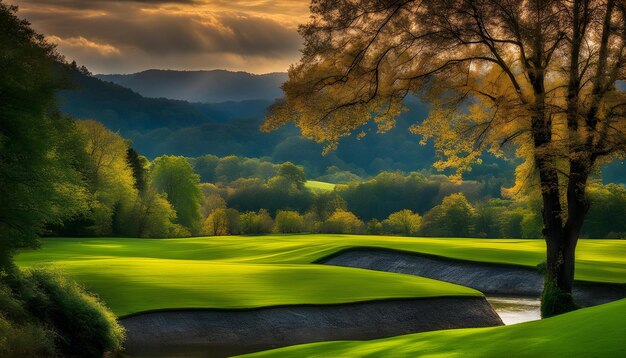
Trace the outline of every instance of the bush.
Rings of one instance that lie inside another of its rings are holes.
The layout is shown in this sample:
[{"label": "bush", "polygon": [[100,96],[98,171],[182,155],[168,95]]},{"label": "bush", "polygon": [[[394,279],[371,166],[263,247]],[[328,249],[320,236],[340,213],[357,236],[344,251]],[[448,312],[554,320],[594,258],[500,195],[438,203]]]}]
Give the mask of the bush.
[{"label": "bush", "polygon": [[89,294],[79,285],[54,272],[37,269],[27,271],[22,274],[17,272],[3,278],[9,283],[0,292],[0,333],[5,339],[0,338],[0,356],[52,356],[75,357],[101,357],[105,352],[120,350],[124,339],[124,331],[117,321],[115,315],[104,306],[96,297]]},{"label": "bush", "polygon": [[275,220],[274,231],[278,233],[300,233],[304,231],[304,219],[302,215],[295,211],[278,211]]},{"label": "bush", "polygon": [[41,270],[33,270],[26,273],[26,279],[31,281],[41,293],[28,302],[29,310],[38,318],[44,320],[52,326],[57,335],[56,344],[58,350],[65,356],[88,357],[101,357],[107,350],[120,350],[124,339],[124,328],[118,324],[115,315],[94,296],[87,293],[83,288],[73,281],[67,279],[57,273]]},{"label": "bush", "polygon": [[407,236],[413,236],[417,235],[421,226],[422,219],[420,215],[411,211],[411,210],[406,209],[390,214],[389,217],[382,223],[386,232],[393,234],[397,234]]},{"label": "bush", "polygon": [[23,303],[14,297],[10,288],[2,283],[0,283],[0,357],[43,357],[55,355],[54,332],[48,329],[42,324],[33,320],[23,306]]},{"label": "bush", "polygon": [[55,355],[54,337],[54,333],[46,329],[43,325],[35,323],[28,322],[20,324],[10,321],[0,313],[0,356],[5,357],[49,357]]},{"label": "bush", "polygon": [[364,232],[365,225],[357,216],[350,212],[342,210],[337,210],[321,225],[320,230],[323,233],[350,234],[359,234]]},{"label": "bush", "polygon": [[250,212],[244,213],[239,216],[239,222],[240,232],[243,234],[262,234],[271,233],[274,224],[272,219],[267,210],[261,209],[258,213]]},{"label": "bush", "polygon": [[235,235],[240,234],[239,219],[239,213],[237,210],[229,208],[218,208],[211,213],[204,222],[202,231],[206,235],[214,236]]}]

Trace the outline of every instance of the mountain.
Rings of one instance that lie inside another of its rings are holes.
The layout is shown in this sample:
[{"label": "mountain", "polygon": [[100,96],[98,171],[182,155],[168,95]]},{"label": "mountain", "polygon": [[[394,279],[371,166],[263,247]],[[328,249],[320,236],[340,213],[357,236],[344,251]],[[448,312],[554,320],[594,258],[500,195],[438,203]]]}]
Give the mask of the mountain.
[{"label": "mountain", "polygon": [[[187,101],[163,98],[148,98],[128,88],[75,70],[72,74],[73,88],[59,93],[62,112],[79,119],[96,119],[133,142],[133,146],[149,158],[170,154],[192,157],[210,154],[221,156],[234,155],[250,157],[261,157],[274,162],[290,161],[305,166],[310,177],[322,176],[332,166],[364,176],[373,175],[382,170],[399,170],[407,172],[418,170],[432,170],[432,164],[436,159],[433,144],[420,145],[418,139],[407,131],[409,126],[426,117],[429,108],[414,98],[407,98],[406,103],[410,110],[398,117],[395,128],[384,134],[378,134],[374,124],[367,125],[364,130],[368,135],[359,140],[354,136],[342,139],[337,150],[325,156],[321,155],[323,146],[301,136],[292,124],[271,133],[261,133],[259,129],[268,108],[273,100],[266,97],[241,101],[232,100],[218,103],[191,103]],[[488,157],[481,164],[463,176],[467,179],[478,179],[494,176],[510,184],[515,164]],[[626,167],[622,161],[615,161],[604,168],[603,177],[605,182],[624,182]],[[155,83],[153,91],[163,93],[170,91],[166,85]],[[261,93],[278,93],[276,82]],[[203,76],[208,73],[234,74],[226,71],[197,71]],[[234,83],[220,82],[223,88],[235,88]],[[145,71],[144,73],[167,73],[176,71]],[[225,92],[221,98],[241,98],[236,94],[228,97]],[[493,182],[494,188],[498,189],[498,184]],[[249,78],[255,75],[243,74]]]},{"label": "mountain", "polygon": [[[301,136],[297,128],[290,124],[272,133],[263,133],[258,129],[272,100],[261,99],[215,103],[191,103],[186,101],[163,98],[148,98],[130,89],[75,70],[72,74],[74,88],[59,93],[62,111],[78,119],[96,119],[133,142],[133,146],[141,153],[150,158],[165,154],[183,155],[193,157],[209,154],[221,156],[234,155],[250,157],[261,157],[274,162],[292,161],[305,167],[310,178],[323,175],[329,167],[335,167],[364,176],[377,174],[380,170],[399,170],[404,171],[431,170],[436,155],[432,145],[420,145],[417,137],[409,133],[408,127],[426,116],[428,107],[411,97],[406,102],[410,110],[397,119],[396,127],[384,134],[378,134],[374,124],[367,125],[363,131],[369,134],[360,140],[353,136],[342,139],[337,150],[322,156],[322,145]],[[501,161],[490,160],[467,175],[468,179],[497,174],[502,177],[511,178],[512,165]]]},{"label": "mountain", "polygon": [[109,82],[105,82],[93,77],[74,70],[71,74],[72,85],[69,90],[61,91],[58,96],[62,111],[76,118],[90,118],[97,119],[112,130],[126,132],[133,130],[143,131],[161,127],[176,128],[200,125],[212,121],[210,114],[203,112],[200,108],[185,101],[162,99],[147,98],[127,88]]},{"label": "mountain", "polygon": [[266,113],[266,109],[273,101],[260,99],[235,102],[209,103],[191,103],[186,101],[161,98],[147,98],[125,87],[93,77],[74,70],[71,75],[73,87],[58,94],[61,111],[77,119],[95,119],[132,141],[134,146],[143,154],[151,158],[164,154],[195,156],[206,154],[227,155],[232,154],[256,157],[271,154],[271,149],[289,133],[296,134],[295,130],[284,130],[268,134],[259,131],[259,127]]},{"label": "mountain", "polygon": [[128,88],[146,97],[159,98],[165,98],[195,102],[217,102],[255,100],[273,100],[282,96],[280,86],[287,78],[287,73],[273,73],[257,75],[244,72],[233,72],[224,70],[196,71],[152,70],[148,70],[139,73],[129,74],[95,75],[99,79],[111,82]]}]

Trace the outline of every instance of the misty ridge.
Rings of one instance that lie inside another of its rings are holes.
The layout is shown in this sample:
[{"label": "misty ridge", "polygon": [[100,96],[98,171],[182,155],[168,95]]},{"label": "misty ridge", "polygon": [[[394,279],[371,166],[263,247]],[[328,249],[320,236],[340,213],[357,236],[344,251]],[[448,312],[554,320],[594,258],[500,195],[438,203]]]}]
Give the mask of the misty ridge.
[{"label": "misty ridge", "polygon": [[280,87],[287,79],[287,73],[282,72],[262,74],[253,74],[245,72],[235,72],[223,70],[197,71],[181,71],[152,69],[132,74],[102,74],[94,76],[105,81],[109,81],[133,90],[145,97],[174,99],[192,102],[218,102],[256,100],[273,100],[283,96]]},{"label": "misty ridge", "polygon": [[[337,151],[322,156],[323,146],[303,137],[294,125],[288,125],[276,131],[266,133],[259,130],[267,111],[274,99],[259,98],[237,101],[236,97],[227,97],[226,92],[220,95],[227,102],[198,102],[160,97],[156,98],[145,96],[130,88],[76,70],[72,72],[72,88],[59,92],[61,111],[78,119],[94,119],[131,140],[135,148],[148,157],[153,158],[165,154],[172,154],[193,157],[209,154],[221,156],[234,155],[259,158],[263,157],[277,163],[289,161],[303,165],[311,176],[321,176],[330,167],[348,170],[363,176],[373,175],[382,170],[398,170],[409,171],[430,168],[434,159],[434,147],[420,145],[416,136],[409,133],[408,128],[417,118],[426,116],[426,106],[413,99],[406,100],[411,110],[398,118],[396,127],[384,135],[377,135],[374,124],[365,129],[370,134],[359,140],[352,136],[343,140],[347,145],[340,146]],[[254,95],[270,97],[269,93],[280,93],[278,78],[287,74],[256,75],[223,71],[201,71],[193,72],[171,71],[148,71],[129,76],[150,77],[150,73],[164,73],[180,86],[190,88],[199,83],[205,83],[205,88],[234,88],[243,83],[256,83],[248,88],[248,95],[263,82],[265,87]],[[151,80],[153,93],[165,93],[171,90],[162,76],[154,76]],[[234,79],[232,84],[226,80],[212,82],[207,79],[217,73],[221,77]],[[204,80],[194,80],[192,74],[199,74]]]}]

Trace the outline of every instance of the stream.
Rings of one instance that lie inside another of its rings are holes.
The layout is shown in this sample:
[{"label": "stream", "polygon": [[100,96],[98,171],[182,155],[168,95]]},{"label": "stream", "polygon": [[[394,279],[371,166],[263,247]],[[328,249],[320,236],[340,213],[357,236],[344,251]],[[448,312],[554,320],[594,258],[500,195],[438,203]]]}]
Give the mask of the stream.
[{"label": "stream", "polygon": [[524,322],[536,320],[540,320],[540,301],[538,298],[500,297],[486,297],[501,318],[505,325],[509,325]]}]

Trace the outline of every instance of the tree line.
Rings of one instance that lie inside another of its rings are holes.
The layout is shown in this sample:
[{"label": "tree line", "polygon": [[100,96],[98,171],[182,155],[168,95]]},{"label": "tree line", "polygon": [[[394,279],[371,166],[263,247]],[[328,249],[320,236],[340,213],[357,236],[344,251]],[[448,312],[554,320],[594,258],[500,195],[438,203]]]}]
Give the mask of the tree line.
[{"label": "tree line", "polygon": [[[385,172],[366,180],[360,179],[337,185],[333,191],[313,191],[306,187],[307,178],[304,168],[288,162],[276,164],[263,159],[228,156],[220,158],[210,155],[194,158],[178,156],[162,156],[150,161],[136,152],[130,142],[93,120],[75,122],[78,147],[76,166],[86,179],[81,192],[86,201],[71,218],[47,227],[49,235],[86,236],[183,237],[189,236],[282,233],[337,233],[469,237],[512,237],[541,238],[540,199],[527,196],[509,197],[500,192],[499,182],[483,181],[461,181],[447,176],[418,173]],[[626,190],[622,185],[594,183],[589,190],[591,199],[598,204],[593,206],[583,230],[583,236],[598,238],[622,238],[626,230],[622,223],[612,219],[616,213],[626,213]]]}]

